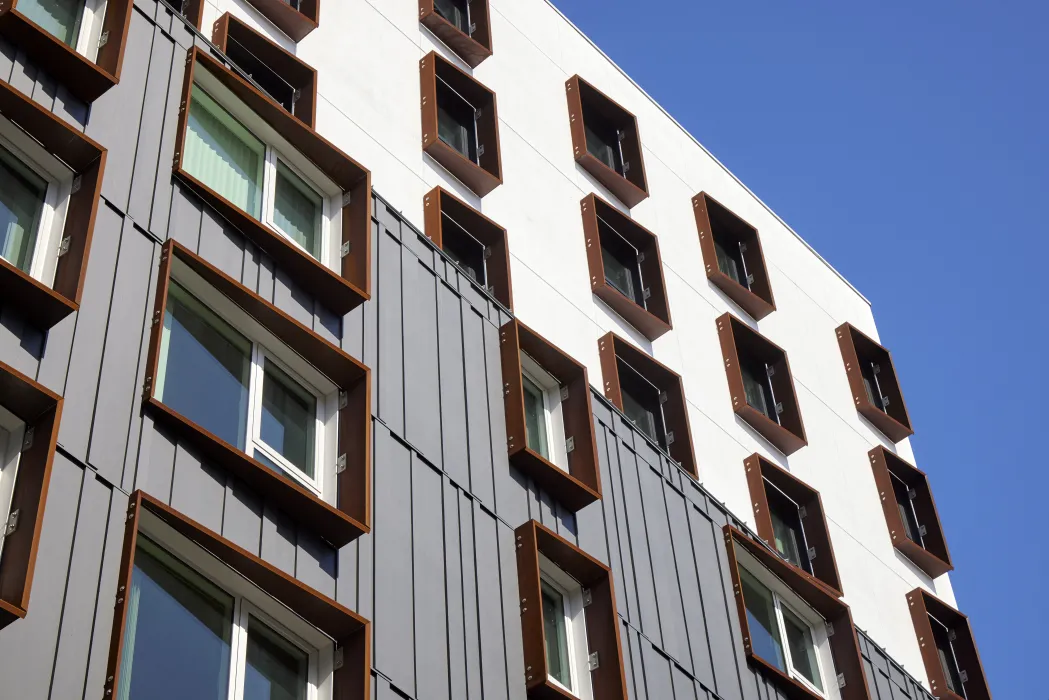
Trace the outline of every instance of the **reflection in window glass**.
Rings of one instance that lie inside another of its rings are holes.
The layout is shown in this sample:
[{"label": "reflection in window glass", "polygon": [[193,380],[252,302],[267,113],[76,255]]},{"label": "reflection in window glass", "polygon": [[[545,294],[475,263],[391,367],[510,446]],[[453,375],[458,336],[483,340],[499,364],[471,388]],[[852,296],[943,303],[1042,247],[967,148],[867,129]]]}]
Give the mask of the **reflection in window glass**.
[{"label": "reflection in window glass", "polygon": [[24,165],[12,154],[0,147],[0,256],[19,269],[26,271],[30,269],[47,190],[47,183]]},{"label": "reflection in window glass", "polygon": [[245,446],[252,343],[206,307],[175,281],[170,281],[161,346],[161,354],[156,391],[156,397],[167,406],[188,418],[223,440],[243,450]]},{"label": "reflection in window glass", "polygon": [[569,661],[564,596],[546,581],[541,580],[544,631],[548,671],[548,675],[567,689],[572,690],[572,682]]},{"label": "reflection in window glass", "polygon": [[320,258],[321,231],[323,206],[323,198],[318,194],[289,168],[282,162],[278,160],[274,205],[274,224],[315,258]]},{"label": "reflection in window glass", "polygon": [[264,364],[264,372],[260,436],[263,441],[308,476],[314,477],[314,458],[317,406],[316,398],[304,389],[268,358]]},{"label": "reflection in window glass", "polygon": [[527,434],[527,446],[546,459],[550,459],[547,440],[545,404],[543,390],[527,376],[523,374],[524,403]]},{"label": "reflection in window glass", "polygon": [[785,606],[781,605],[786,636],[793,669],[820,690],[823,690],[816,654],[816,650],[810,627]]},{"label": "reflection in window glass", "polygon": [[293,645],[268,626],[251,615],[248,626],[246,670],[243,700],[306,700],[308,682],[309,654]]},{"label": "reflection in window glass", "polygon": [[255,218],[260,218],[265,152],[265,145],[238,122],[198,86],[193,85],[183,157],[183,167],[186,172]]},{"label": "reflection in window glass", "polygon": [[771,591],[744,569],[739,570],[753,653],[785,673],[787,672],[785,657],[778,624],[774,600]]},{"label": "reflection in window glass", "polygon": [[234,599],[171,556],[144,536],[140,536],[127,604],[127,623],[125,628],[118,700],[226,700],[229,684]]},{"label": "reflection in window glass", "polygon": [[85,5],[84,0],[18,0],[17,10],[66,45],[74,48],[79,36]]}]

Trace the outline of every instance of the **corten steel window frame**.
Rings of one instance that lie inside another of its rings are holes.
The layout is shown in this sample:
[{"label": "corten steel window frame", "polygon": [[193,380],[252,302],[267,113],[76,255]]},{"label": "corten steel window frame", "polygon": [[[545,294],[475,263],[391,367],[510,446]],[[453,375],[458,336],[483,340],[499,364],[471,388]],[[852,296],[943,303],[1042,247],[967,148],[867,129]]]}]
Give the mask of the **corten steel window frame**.
[{"label": "corten steel window frame", "polygon": [[674,439],[666,450],[685,472],[693,478],[698,479],[698,468],[695,456],[683,384],[681,376],[611,331],[598,340],[600,362],[603,378],[604,395],[618,410],[623,411],[623,401],[617,359],[621,359],[641,374],[646,379],[666,394],[666,401],[662,405],[667,430],[673,433]]},{"label": "corten steel window frame", "polygon": [[[300,11],[293,8],[287,0],[245,0],[278,29],[294,41],[298,43],[319,26],[320,0],[300,0]],[[202,29],[203,10],[207,0],[189,0],[185,3],[184,15],[198,30]]]},{"label": "corten steel window frame", "polygon": [[[589,272],[592,292],[650,340],[655,340],[673,328],[657,236],[594,194],[588,194],[580,203]],[[640,305],[607,282],[601,244],[599,218],[606,222],[645,257],[639,264],[643,282],[647,282],[650,295],[646,301],[647,308]]]},{"label": "corten steel window frame", "polygon": [[[443,213],[466,229],[474,239],[485,246],[490,253],[486,260],[487,279],[492,295],[510,311],[513,307],[511,269],[506,229],[502,227],[442,187],[437,186],[424,196],[424,233],[439,248],[443,249],[446,236]],[[456,229],[450,235],[467,235]]]},{"label": "corten steel window frame", "polygon": [[[908,605],[932,693],[940,700],[991,700],[991,694],[968,617],[922,588],[917,588],[907,594]],[[959,669],[969,677],[964,682],[966,698],[949,690],[937,653],[930,616],[934,616],[957,635],[953,643]]]},{"label": "corten steel window frame", "polygon": [[[788,455],[807,445],[807,441],[788,358],[784,350],[726,311],[716,322],[734,412],[783,454]],[[756,356],[775,370],[771,378],[776,399],[784,406],[778,423],[747,403],[739,356],[741,347],[752,356]]]},{"label": "corten steel window frame", "polygon": [[467,34],[440,15],[435,9],[433,0],[418,0],[420,22],[449,47],[472,68],[476,68],[480,63],[493,54],[490,19],[489,0],[470,0],[470,19],[475,27],[472,34]]},{"label": "corten steel window frame", "polygon": [[516,528],[515,533],[527,695],[533,700],[575,700],[576,696],[561,688],[548,677],[540,583],[540,553],[580,583],[590,593],[591,603],[585,606],[585,623],[589,653],[598,654],[598,668],[589,672],[595,700],[627,700],[627,694],[622,649],[620,623],[616,608],[613,578],[611,569],[533,519]]},{"label": "corten steel window frame", "polygon": [[849,606],[818,581],[786,562],[764,544],[755,540],[731,524],[726,524],[723,529],[728,559],[728,567],[745,654],[749,663],[757,667],[774,680],[778,688],[791,700],[824,700],[799,682],[754,653],[751,643],[749,627],[737,560],[736,547],[741,547],[779,579],[803,601],[823,617],[828,624],[827,631],[837,679],[829,674],[824,683],[838,683],[841,700],[870,700],[854,624]]},{"label": "corten steel window frame", "polygon": [[[919,568],[932,578],[938,577],[954,569],[934,499],[925,473],[880,445],[868,452],[876,485],[878,489],[888,529],[893,546]],[[914,490],[913,506],[919,526],[924,526],[926,531],[922,536],[924,545],[913,541],[906,535],[906,529],[898,508],[892,481],[892,474],[901,479],[908,488]]]},{"label": "corten steel window frame", "polygon": [[[766,459],[756,452],[744,460],[744,464],[758,535],[775,550],[773,525],[768,501],[766,480],[803,508],[805,513],[802,523],[806,543],[815,550],[815,557],[809,556],[813,574],[799,568],[799,574],[812,578],[835,596],[842,597],[843,591],[820,494],[795,476]],[[792,563],[784,562],[797,569]]]},{"label": "corten steel window frame", "polygon": [[[891,354],[888,350],[847,322],[835,329],[854,403],[858,412],[895,444],[914,433]],[[889,399],[888,412],[882,410],[871,402],[864,385],[860,365],[860,354],[864,354],[864,361],[877,361],[880,370],[878,382],[882,393]]]},{"label": "corten steel window frame", "polygon": [[96,60],[92,61],[45,30],[18,10],[19,0],[0,0],[0,33],[26,53],[33,63],[57,80],[76,98],[89,104],[119,82],[121,74],[132,10],[133,0],[108,0],[100,34],[107,39],[98,50]]},{"label": "corten steel window frame", "polygon": [[[701,192],[692,199],[693,206],[707,278],[756,321],[777,310],[757,229],[705,192]],[[741,254],[745,268],[744,272],[753,278],[749,288],[722,272],[718,263],[714,237],[714,222],[727,216],[731,222],[731,230],[722,232],[741,246]],[[712,220],[711,211],[715,212]]]},{"label": "corten steel window frame", "polygon": [[[433,51],[420,60],[422,147],[423,151],[476,194],[482,198],[503,183],[502,175],[496,94],[446,59]],[[484,152],[478,156],[477,164],[438,137],[438,117],[437,80],[442,80],[476,109],[477,139]]]},{"label": "corten steel window frame", "polygon": [[[601,498],[600,469],[598,460],[589,381],[586,367],[578,362],[531,329],[515,319],[506,323],[500,330],[501,360],[504,388],[504,401],[509,457],[511,464],[528,476],[570,510],[577,511]],[[565,440],[572,443],[573,449],[567,452],[568,463],[562,468],[552,463],[527,445],[527,432],[524,407],[524,394],[520,352],[526,352],[544,370],[556,378],[561,386],[561,406]]]},{"label": "corten steel window frame", "polygon": [[[288,273],[298,287],[338,315],[344,315],[370,298],[371,272],[371,179],[370,172],[204,50],[195,46],[188,54],[173,165],[175,175],[233,226],[272,258],[277,266]],[[183,155],[195,69],[199,64],[343,190],[345,200],[349,198],[341,213],[343,254],[340,271],[334,271],[289,240],[184,170]]]},{"label": "corten steel window frame", "polygon": [[[601,184],[631,209],[649,196],[637,119],[634,115],[576,74],[565,83],[570,122],[571,137],[575,161]],[[620,142],[625,161],[631,165],[625,176],[610,168],[587,150],[585,122],[585,112],[596,109],[608,121],[618,124],[623,135]]]},{"label": "corten steel window frame", "polygon": [[[175,241],[170,239],[162,249],[143,393],[144,404],[154,416],[194,446],[205,459],[221,466],[246,483],[266,499],[334,546],[340,547],[369,532],[371,521],[371,381],[370,370],[330,342]],[[338,414],[338,453],[345,466],[337,475],[337,505],[329,504],[291,477],[279,474],[166,405],[154,395],[172,263],[176,257],[217,291],[238,305],[250,316],[323,374],[345,394],[345,403]]]},{"label": "corten steel window frame", "polygon": [[212,41],[219,50],[228,55],[228,47],[231,40],[241,45],[300,95],[291,114],[311,129],[315,129],[317,90],[317,71],[313,68],[229,12],[225,12],[213,25]]},{"label": "corten steel window frame", "polygon": [[0,629],[27,615],[35,566],[63,404],[63,398],[4,363],[0,361],[0,404],[25,424],[26,428],[10,510],[18,513],[16,530],[5,537],[0,562]]},{"label": "corten steel window frame", "polygon": [[[147,510],[179,534],[203,549],[307,622],[336,641],[336,656],[332,697],[347,700],[365,700],[370,697],[371,647],[371,622],[303,583],[145,492],[138,490],[131,494],[127,511],[120,567],[115,595],[115,605],[105,686],[105,698],[114,698],[120,685],[124,637],[135,555],[140,526],[139,519],[143,510]],[[338,658],[341,651],[341,666]]]},{"label": "corten steel window frame", "polygon": [[101,188],[107,153],[106,149],[37,104],[7,83],[0,80],[0,114],[21,128],[43,148],[74,170],[74,179],[62,234],[64,253],[59,257],[52,287],[45,285],[0,257],[0,298],[17,299],[25,320],[44,332],[78,309],[82,295],[88,259],[100,198]]}]

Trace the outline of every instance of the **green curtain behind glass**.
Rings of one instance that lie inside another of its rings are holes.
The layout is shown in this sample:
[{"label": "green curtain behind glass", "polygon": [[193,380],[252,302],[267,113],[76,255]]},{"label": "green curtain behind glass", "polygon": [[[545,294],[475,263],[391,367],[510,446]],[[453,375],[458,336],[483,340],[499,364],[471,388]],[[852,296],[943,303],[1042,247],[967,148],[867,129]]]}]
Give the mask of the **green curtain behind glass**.
[{"label": "green curtain behind glass", "polygon": [[317,194],[287,167],[278,160],[274,205],[274,222],[278,227],[315,257],[319,257],[320,227],[322,212],[322,198]]}]

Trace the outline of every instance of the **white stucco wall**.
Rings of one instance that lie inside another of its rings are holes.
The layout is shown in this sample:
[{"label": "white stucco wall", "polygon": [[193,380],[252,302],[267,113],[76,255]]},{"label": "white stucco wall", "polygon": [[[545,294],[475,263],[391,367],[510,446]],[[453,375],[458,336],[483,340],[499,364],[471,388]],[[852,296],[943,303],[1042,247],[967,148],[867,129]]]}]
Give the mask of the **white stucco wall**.
[{"label": "white stucco wall", "polygon": [[[319,69],[318,131],[372,171],[374,188],[420,228],[423,222],[423,195],[435,185],[443,185],[508,229],[516,313],[521,320],[587,365],[595,387],[602,383],[596,339],[610,329],[631,340],[683,375],[701,482],[739,516],[753,520],[742,460],[756,450],[821,491],[845,593],[856,622],[918,678],[927,680],[905,601],[905,593],[922,584],[950,603],[955,602],[947,575],[933,582],[892,549],[866,453],[878,443],[893,447],[855,412],[833,329],[847,320],[872,337],[878,337],[869,303],[636,86],[546,0],[490,0],[494,54],[472,73],[497,94],[504,183],[481,201],[421,151],[419,59],[434,49],[466,69],[459,59],[418,23],[416,0],[324,0],[319,28],[297,47],[240,0],[208,0],[203,27],[230,10]],[[629,213],[659,237],[674,329],[651,344],[591,294],[578,201],[593,191],[616,203],[573,159],[564,81],[577,73],[638,116],[650,197]],[[788,351],[809,445],[786,459],[732,413],[714,320],[728,309]],[[690,198],[704,190],[759,229],[778,310],[756,325],[706,280]],[[896,448],[903,458],[914,461],[906,440]]]}]

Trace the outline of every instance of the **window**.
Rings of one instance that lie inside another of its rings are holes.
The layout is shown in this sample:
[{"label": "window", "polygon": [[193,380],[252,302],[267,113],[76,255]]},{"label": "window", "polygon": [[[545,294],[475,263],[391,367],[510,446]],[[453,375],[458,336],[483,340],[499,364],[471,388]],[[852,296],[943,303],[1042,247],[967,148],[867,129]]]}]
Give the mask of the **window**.
[{"label": "window", "polygon": [[877,447],[868,453],[892,543],[896,550],[931,578],[936,578],[953,569],[950,555],[927,477],[923,472],[883,447]]},{"label": "window", "polygon": [[27,614],[35,560],[39,543],[39,525],[42,520],[61,413],[62,399],[33,380],[0,361],[0,582],[0,629]]},{"label": "window", "polygon": [[[777,669],[798,681],[820,696],[825,697],[816,636],[813,626],[786,604],[780,596],[759,580],[746,569],[741,568],[739,573],[754,653],[773,665]],[[815,611],[809,611],[809,617],[816,617]]]},{"label": "window", "polygon": [[693,197],[693,204],[703,257],[708,279],[743,310],[757,321],[775,311],[775,303],[769,282],[767,270],[757,230],[704,192]]},{"label": "window", "polygon": [[492,54],[492,48],[488,0],[419,0],[420,22],[472,67],[475,67]]},{"label": "window", "polygon": [[581,208],[592,292],[613,310],[650,340],[654,340],[670,330],[672,326],[657,238],[626,215],[592,194],[582,199]]},{"label": "window", "polygon": [[648,193],[637,120],[633,115],[577,75],[566,82],[572,142],[576,162],[604,187],[631,209],[648,197]]},{"label": "window", "polygon": [[316,132],[207,53],[196,48],[190,52],[183,98],[188,106],[181,116],[174,168],[180,182],[215,209],[219,215],[260,248],[305,293],[322,302],[333,313],[343,316],[365,300],[370,286],[370,174],[322,138]]},{"label": "window", "polygon": [[295,42],[300,42],[310,33],[318,27],[319,21],[319,0],[248,0],[259,12]]},{"label": "window", "polygon": [[693,448],[687,409],[681,377],[630,343],[611,332],[599,339],[599,353],[606,397],[644,437],[667,454],[686,472],[695,478],[698,474]]},{"label": "window", "polygon": [[782,560],[815,579],[836,596],[842,596],[841,582],[837,569],[833,548],[820,494],[788,471],[755,453],[743,461],[753,508],[755,528],[760,537],[772,547]]},{"label": "window", "polygon": [[601,494],[589,385],[586,368],[523,324],[513,319],[500,329],[501,364],[505,393],[508,450],[511,464],[564,506],[574,511],[600,498]]},{"label": "window", "polygon": [[890,352],[851,325],[846,323],[836,329],[838,340],[855,406],[861,415],[893,442],[899,442],[913,433],[908,414]]},{"label": "window", "polygon": [[213,31],[213,42],[231,61],[272,99],[310,128],[315,125],[316,89],[317,75],[314,69],[231,14],[226,12],[215,24]]},{"label": "window", "polygon": [[130,498],[117,592],[105,695],[120,700],[162,700],[191,697],[206,700],[325,700],[335,697],[364,697],[368,686],[368,621],[139,490]]},{"label": "window", "polygon": [[968,617],[923,589],[917,588],[906,596],[932,694],[943,700],[990,700],[991,696]]},{"label": "window", "polygon": [[616,610],[610,569],[534,520],[519,527],[515,531],[527,693],[532,698],[572,696],[581,700],[626,700],[620,639],[620,623]]},{"label": "window", "polygon": [[806,445],[807,441],[787,356],[782,349],[727,312],[716,320],[734,412],[778,450],[789,455]]},{"label": "window", "polygon": [[337,547],[367,531],[369,519],[370,409],[368,370],[333,345],[183,247],[169,241],[163,251],[148,359],[145,399],[155,415],[196,448],[203,459],[233,473],[273,505],[289,513]]},{"label": "window", "polygon": [[512,309],[512,285],[510,277],[509,254],[505,229],[440,187],[436,187],[424,197],[425,235],[452,260],[473,283],[485,289],[508,309]]},{"label": "window", "polygon": [[420,62],[422,101],[422,144],[424,152],[477,195],[482,197],[502,183],[498,133],[498,120],[495,94],[434,51]]},{"label": "window", "polygon": [[97,55],[106,3],[93,0],[18,0],[18,10],[54,37],[93,62]]},{"label": "window", "polygon": [[744,650],[748,663],[763,673],[784,697],[835,700],[867,700],[868,692],[856,634],[849,607],[836,594],[759,542],[731,525],[723,527],[731,578]]}]

